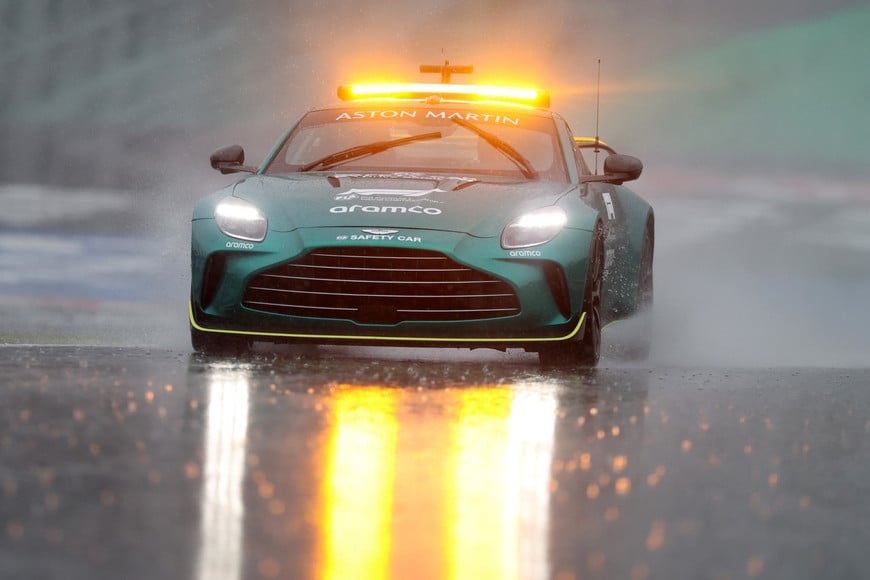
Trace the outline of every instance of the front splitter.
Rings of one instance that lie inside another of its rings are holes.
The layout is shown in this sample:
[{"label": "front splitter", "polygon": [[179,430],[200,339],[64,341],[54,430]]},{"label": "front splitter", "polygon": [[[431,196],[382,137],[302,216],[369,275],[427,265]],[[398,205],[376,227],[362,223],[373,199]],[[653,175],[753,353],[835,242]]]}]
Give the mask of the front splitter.
[{"label": "front splitter", "polygon": [[202,332],[248,337],[254,340],[271,341],[293,341],[316,342],[331,344],[357,344],[380,345],[400,344],[410,346],[500,347],[521,346],[567,341],[576,337],[582,328],[587,313],[582,313],[575,327],[566,335],[551,337],[433,337],[421,336],[385,336],[358,334],[349,335],[333,334],[273,332],[210,328],[202,326],[195,318],[193,302],[189,302],[189,320],[192,328]]}]

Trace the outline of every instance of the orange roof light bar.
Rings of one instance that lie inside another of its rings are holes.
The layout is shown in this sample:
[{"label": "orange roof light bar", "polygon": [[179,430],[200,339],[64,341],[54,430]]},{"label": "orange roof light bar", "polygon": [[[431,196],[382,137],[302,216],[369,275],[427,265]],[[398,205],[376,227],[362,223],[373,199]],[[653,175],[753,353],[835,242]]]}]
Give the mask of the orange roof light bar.
[{"label": "orange roof light bar", "polygon": [[492,101],[525,105],[548,109],[550,101],[549,91],[539,89],[516,87],[443,83],[388,83],[386,84],[363,84],[341,85],[338,90],[338,97],[346,101],[383,98],[404,99],[424,99],[431,96],[438,96],[450,99],[477,101]]}]

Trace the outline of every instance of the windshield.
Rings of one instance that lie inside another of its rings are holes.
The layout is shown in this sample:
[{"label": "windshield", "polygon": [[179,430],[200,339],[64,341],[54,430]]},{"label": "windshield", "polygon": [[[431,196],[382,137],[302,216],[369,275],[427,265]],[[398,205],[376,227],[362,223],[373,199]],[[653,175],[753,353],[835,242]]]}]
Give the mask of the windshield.
[{"label": "windshield", "polygon": [[441,109],[432,107],[392,109],[339,109],[311,112],[302,119],[264,171],[270,173],[328,170],[379,172],[417,172],[485,175],[554,181],[568,181],[567,173],[553,120],[549,117],[520,111],[487,111],[483,109]]}]

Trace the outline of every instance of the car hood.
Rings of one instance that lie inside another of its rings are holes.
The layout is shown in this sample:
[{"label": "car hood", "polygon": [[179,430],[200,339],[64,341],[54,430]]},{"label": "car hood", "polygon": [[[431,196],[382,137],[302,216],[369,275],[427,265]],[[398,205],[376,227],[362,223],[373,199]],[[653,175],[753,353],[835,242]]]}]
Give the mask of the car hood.
[{"label": "car hood", "polygon": [[270,229],[277,231],[291,231],[299,228],[320,227],[354,227],[426,229],[466,233],[480,237],[498,236],[506,224],[524,212],[553,204],[573,186],[563,183],[463,177],[427,176],[421,175],[289,174],[285,175],[254,175],[236,184],[232,194],[259,207],[269,219]]}]

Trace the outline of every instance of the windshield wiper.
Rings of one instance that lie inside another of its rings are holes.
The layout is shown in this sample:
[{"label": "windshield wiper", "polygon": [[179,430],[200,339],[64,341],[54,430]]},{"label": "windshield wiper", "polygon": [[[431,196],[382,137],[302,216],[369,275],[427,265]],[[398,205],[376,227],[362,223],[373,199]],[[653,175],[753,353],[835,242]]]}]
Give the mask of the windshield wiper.
[{"label": "windshield wiper", "polygon": [[537,179],[538,173],[531,164],[532,163],[511,145],[495,135],[484,130],[464,119],[457,118],[453,118],[452,121],[476,134],[497,150],[503,154],[516,165],[527,179]]},{"label": "windshield wiper", "polygon": [[315,169],[324,169],[361,157],[373,155],[395,147],[418,141],[432,139],[437,139],[442,137],[441,132],[432,132],[386,141],[380,141],[353,147],[333,153],[312,162],[306,164],[299,168],[299,172],[306,172]]}]

